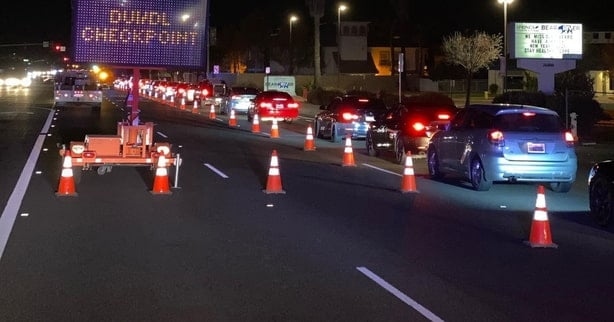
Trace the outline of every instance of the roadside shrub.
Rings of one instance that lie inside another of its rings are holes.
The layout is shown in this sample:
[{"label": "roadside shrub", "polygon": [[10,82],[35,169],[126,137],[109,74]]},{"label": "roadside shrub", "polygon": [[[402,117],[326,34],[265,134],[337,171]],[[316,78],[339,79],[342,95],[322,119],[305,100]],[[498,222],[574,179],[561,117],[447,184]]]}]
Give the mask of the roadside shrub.
[{"label": "roadside shrub", "polygon": [[497,95],[498,90],[499,86],[497,84],[493,83],[491,85],[490,83],[488,90],[490,95],[494,96]]},{"label": "roadside shrub", "polygon": [[320,87],[309,91],[307,99],[309,103],[317,105],[321,105],[328,104],[333,98],[338,96],[342,96],[344,93],[338,90],[326,90]]},{"label": "roadside shrub", "polygon": [[442,93],[436,92],[422,92],[415,95],[413,95],[403,98],[403,102],[409,105],[432,106],[455,106],[454,101],[447,95]]}]

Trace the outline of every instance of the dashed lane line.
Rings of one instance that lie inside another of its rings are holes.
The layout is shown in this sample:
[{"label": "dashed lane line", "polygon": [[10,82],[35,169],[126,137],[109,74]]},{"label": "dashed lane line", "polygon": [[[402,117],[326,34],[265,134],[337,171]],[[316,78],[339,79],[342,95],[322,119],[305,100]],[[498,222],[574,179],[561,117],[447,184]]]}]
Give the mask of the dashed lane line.
[{"label": "dashed lane line", "polygon": [[221,177],[226,179],[229,178],[228,176],[221,171],[216,168],[213,166],[207,163],[204,163],[204,165],[217,174]]}]

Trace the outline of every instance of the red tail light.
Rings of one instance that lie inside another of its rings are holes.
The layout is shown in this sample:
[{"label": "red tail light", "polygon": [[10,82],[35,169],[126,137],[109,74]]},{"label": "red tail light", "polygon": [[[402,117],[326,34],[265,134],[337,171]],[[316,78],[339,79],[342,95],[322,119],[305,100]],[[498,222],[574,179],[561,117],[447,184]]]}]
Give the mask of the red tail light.
[{"label": "red tail light", "polygon": [[502,132],[498,130],[493,130],[489,132],[488,137],[491,143],[500,146],[504,146],[505,142],[504,140],[504,136]]},{"label": "red tail light", "polygon": [[448,114],[445,114],[441,113],[443,114],[438,114],[437,117],[439,120],[448,120],[452,117]]},{"label": "red tail light", "polygon": [[570,147],[574,146],[575,142],[575,138],[573,134],[569,131],[567,131],[564,133],[564,137],[565,141],[569,147]]},{"label": "red tail light", "polygon": [[94,151],[84,151],[82,155],[84,159],[85,158],[89,158],[87,159],[95,158],[96,156],[96,152]]},{"label": "red tail light", "polygon": [[358,117],[358,116],[348,112],[344,112],[346,113],[342,113],[342,116],[343,120],[348,121],[356,120]]},{"label": "red tail light", "polygon": [[425,128],[424,124],[423,124],[420,122],[416,122],[412,124],[412,128],[416,131],[423,131]]},{"label": "red tail light", "polygon": [[203,89],[202,91],[202,95],[204,96],[208,96],[209,95],[209,91],[207,89]]},{"label": "red tail light", "polygon": [[523,116],[527,117],[531,117],[536,115],[536,113],[534,112],[523,112],[523,114],[522,112]]},{"label": "red tail light", "polygon": [[298,103],[289,103],[287,106],[290,108],[298,108]]},{"label": "red tail light", "polygon": [[260,105],[261,108],[271,108],[273,107],[272,103],[265,102],[261,102]]}]

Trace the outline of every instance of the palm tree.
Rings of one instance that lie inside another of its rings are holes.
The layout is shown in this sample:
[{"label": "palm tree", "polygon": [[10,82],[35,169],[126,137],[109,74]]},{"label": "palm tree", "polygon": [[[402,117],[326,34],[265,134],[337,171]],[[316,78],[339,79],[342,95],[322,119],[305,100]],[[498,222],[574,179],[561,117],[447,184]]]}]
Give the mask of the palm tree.
[{"label": "palm tree", "polygon": [[306,5],[308,6],[310,15],[313,17],[314,23],[314,87],[316,88],[320,86],[321,71],[320,62],[320,19],[324,13],[325,0],[305,0]]}]

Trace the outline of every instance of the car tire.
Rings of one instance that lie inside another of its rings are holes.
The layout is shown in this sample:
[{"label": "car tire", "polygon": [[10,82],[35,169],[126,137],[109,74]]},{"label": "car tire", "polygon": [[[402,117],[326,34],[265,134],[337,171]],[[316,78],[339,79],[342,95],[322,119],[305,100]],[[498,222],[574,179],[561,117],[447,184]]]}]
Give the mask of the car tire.
[{"label": "car tire", "polygon": [[439,157],[437,152],[434,147],[433,149],[432,147],[428,149],[427,156],[427,165],[430,178],[434,180],[440,180],[444,177],[444,173],[441,171]]},{"label": "car tire", "polygon": [[610,182],[603,177],[597,176],[592,181],[590,187],[589,198],[590,214],[599,226],[607,226],[611,221],[614,216],[614,190]]},{"label": "car tire", "polygon": [[476,157],[471,161],[470,168],[470,181],[473,188],[477,191],[486,191],[490,189],[492,185],[492,181],[488,181],[485,177],[485,172],[481,160]]},{"label": "car tire", "polygon": [[320,130],[320,125],[318,121],[316,120],[314,123],[314,137],[317,138],[322,138],[322,132]]},{"label": "car tire", "polygon": [[566,193],[570,191],[572,186],[572,183],[570,182],[554,182],[550,183],[550,189],[555,192],[560,193]]},{"label": "car tire", "polygon": [[290,124],[294,121],[293,120],[292,118],[284,118],[283,122]]},{"label": "car tire", "polygon": [[379,156],[379,151],[375,149],[375,144],[374,146],[373,138],[370,132],[367,132],[367,134],[365,142],[367,152],[369,156]]},{"label": "car tire", "polygon": [[401,137],[398,137],[395,142],[395,159],[397,163],[402,165],[406,163],[407,153]]},{"label": "car tire", "polygon": [[247,112],[247,121],[251,123],[253,121],[253,117],[252,113],[250,113],[249,109]]}]

